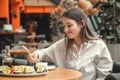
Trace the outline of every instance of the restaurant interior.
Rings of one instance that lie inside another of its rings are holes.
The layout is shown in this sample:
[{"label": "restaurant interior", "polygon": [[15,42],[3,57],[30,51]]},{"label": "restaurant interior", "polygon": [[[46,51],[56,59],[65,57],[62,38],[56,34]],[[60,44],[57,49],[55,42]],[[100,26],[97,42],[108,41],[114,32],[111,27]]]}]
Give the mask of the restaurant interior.
[{"label": "restaurant interior", "polygon": [[[33,65],[28,62],[27,59],[28,52],[32,53],[33,52],[38,49],[42,49],[48,47],[57,41],[64,37],[63,24],[62,26],[61,20],[60,18],[62,13],[66,10],[74,6],[76,6],[82,9],[88,17],[88,20],[90,24],[90,27],[95,31],[97,35],[105,41],[108,48],[110,52],[112,59],[114,63],[113,65],[113,69],[110,75],[109,74],[105,80],[120,80],[120,1],[118,0],[0,0],[0,54],[5,54],[7,51],[11,53],[7,55],[15,59],[12,63],[12,64],[19,65]],[[81,80],[83,79],[79,79],[75,78],[77,79],[59,79],[62,80]],[[9,78],[2,79],[0,76],[0,80],[9,80]],[[53,63],[49,62],[47,63],[50,65],[54,65]],[[56,78],[52,80],[60,80]],[[0,57],[0,60],[4,59]],[[0,62],[0,65],[2,65],[2,62]],[[22,47],[25,46],[25,49]],[[45,78],[42,79],[45,80]],[[35,80],[33,79],[32,79],[30,80]]]}]

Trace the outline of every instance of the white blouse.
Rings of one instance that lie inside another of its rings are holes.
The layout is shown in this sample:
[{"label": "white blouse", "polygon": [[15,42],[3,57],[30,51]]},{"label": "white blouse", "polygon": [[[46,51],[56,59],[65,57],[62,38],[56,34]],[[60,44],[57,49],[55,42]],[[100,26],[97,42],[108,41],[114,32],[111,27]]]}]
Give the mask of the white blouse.
[{"label": "white blouse", "polygon": [[54,63],[57,67],[61,67],[68,68],[80,71],[81,73],[82,71],[83,76],[83,80],[104,80],[105,76],[109,74],[109,71],[113,70],[112,69],[112,65],[113,65],[111,57],[107,47],[103,41],[99,39],[100,40],[91,40],[86,43],[84,43],[84,47],[81,46],[80,49],[77,49],[76,44],[72,45],[72,48],[67,51],[67,55],[66,57],[66,52],[65,39],[62,39],[58,41],[49,47],[44,49],[35,51],[33,54],[39,54],[39,59],[42,60],[47,60],[53,62],[54,62]]}]

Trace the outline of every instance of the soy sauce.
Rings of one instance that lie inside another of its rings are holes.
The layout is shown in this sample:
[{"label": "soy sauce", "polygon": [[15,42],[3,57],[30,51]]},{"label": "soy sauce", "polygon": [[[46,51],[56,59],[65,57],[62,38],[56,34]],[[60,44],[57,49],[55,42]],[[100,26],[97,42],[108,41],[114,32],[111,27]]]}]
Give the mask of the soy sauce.
[{"label": "soy sauce", "polygon": [[9,58],[4,58],[2,61],[2,65],[7,65],[11,67],[13,63],[13,60]]}]

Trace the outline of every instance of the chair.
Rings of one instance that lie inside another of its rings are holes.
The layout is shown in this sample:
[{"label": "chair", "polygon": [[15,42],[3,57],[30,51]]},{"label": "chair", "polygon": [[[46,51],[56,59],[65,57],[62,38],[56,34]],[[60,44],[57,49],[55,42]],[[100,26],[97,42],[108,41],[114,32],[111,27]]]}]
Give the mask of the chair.
[{"label": "chair", "polygon": [[113,68],[111,74],[107,75],[105,79],[106,80],[120,80],[120,62],[114,62],[113,64]]},{"label": "chair", "polygon": [[120,62],[114,62],[113,64],[113,68],[112,72],[115,73],[120,73]]},{"label": "chair", "polygon": [[120,73],[112,73],[108,75],[105,79],[106,80],[120,80]]}]

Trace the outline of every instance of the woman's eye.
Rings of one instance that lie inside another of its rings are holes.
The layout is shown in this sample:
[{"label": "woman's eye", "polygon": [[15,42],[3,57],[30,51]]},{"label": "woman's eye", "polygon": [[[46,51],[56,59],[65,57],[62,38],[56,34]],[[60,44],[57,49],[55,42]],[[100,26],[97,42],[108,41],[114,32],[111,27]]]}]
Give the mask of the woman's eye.
[{"label": "woman's eye", "polygon": [[67,25],[67,27],[71,27],[73,25]]}]

